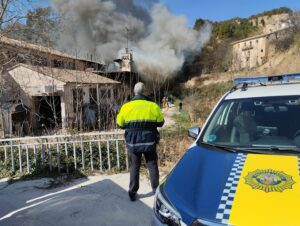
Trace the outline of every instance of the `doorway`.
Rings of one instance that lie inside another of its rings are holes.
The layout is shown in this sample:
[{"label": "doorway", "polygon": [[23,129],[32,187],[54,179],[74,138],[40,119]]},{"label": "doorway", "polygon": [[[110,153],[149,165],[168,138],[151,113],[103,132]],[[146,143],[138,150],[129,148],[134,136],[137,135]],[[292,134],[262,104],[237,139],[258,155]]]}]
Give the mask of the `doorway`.
[{"label": "doorway", "polygon": [[49,130],[60,129],[61,129],[62,118],[61,117],[61,97],[59,96],[39,96],[35,98],[36,115],[37,119],[36,122],[37,128],[41,129],[47,133],[49,133]]}]

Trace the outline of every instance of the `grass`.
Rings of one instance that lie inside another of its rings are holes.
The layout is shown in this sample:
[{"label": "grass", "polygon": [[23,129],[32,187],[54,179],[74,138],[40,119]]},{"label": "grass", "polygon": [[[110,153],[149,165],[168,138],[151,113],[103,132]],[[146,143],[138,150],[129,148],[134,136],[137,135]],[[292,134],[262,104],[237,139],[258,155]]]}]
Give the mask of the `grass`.
[{"label": "grass", "polygon": [[204,123],[206,119],[220,98],[229,90],[233,87],[233,83],[231,81],[229,82],[219,83],[206,86],[186,91],[184,101],[185,110],[188,114],[192,124],[195,124],[201,127]]},{"label": "grass", "polygon": [[[161,166],[162,170],[167,172],[171,170],[176,162],[179,160],[193,142],[194,140],[188,136],[188,129],[193,126],[197,126],[202,127],[204,122],[217,102],[226,92],[232,88],[233,84],[232,82],[223,82],[225,83],[220,83],[201,87],[196,89],[184,91],[183,106],[183,111],[173,116],[175,123],[172,127],[167,127],[160,131],[161,136],[161,140],[158,146],[159,165]],[[175,101],[175,105],[179,101]]]}]

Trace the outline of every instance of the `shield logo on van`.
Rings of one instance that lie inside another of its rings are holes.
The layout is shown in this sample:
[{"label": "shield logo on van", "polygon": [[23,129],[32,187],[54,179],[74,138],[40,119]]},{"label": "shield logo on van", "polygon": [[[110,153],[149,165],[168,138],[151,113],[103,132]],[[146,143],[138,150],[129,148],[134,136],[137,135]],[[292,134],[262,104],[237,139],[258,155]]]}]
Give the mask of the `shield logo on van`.
[{"label": "shield logo on van", "polygon": [[253,188],[251,189],[256,189],[264,191],[268,193],[269,192],[282,192],[287,189],[292,189],[293,184],[295,184],[295,182],[291,176],[281,171],[276,171],[271,169],[261,170],[260,171],[259,169],[252,172],[249,172],[247,176],[245,178],[245,183],[251,186]]}]

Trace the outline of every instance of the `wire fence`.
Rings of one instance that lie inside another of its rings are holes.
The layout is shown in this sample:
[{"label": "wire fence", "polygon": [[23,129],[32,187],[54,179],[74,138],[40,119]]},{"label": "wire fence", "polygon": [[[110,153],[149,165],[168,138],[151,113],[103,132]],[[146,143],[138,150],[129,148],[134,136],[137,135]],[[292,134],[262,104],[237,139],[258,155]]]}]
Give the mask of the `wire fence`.
[{"label": "wire fence", "polygon": [[56,171],[59,173],[78,169],[104,172],[114,170],[128,170],[128,160],[125,147],[124,132],[120,132],[116,132],[94,133],[90,133],[74,135],[65,135],[49,136],[22,138],[8,139],[0,139],[0,162],[12,173],[18,173],[22,175],[29,174],[38,170],[47,170],[50,172]]}]

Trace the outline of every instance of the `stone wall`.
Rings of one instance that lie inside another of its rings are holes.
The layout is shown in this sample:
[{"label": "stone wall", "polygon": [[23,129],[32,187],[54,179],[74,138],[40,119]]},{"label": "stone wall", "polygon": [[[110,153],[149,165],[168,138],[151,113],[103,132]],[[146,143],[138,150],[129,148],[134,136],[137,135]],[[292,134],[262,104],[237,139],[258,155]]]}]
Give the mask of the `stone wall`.
[{"label": "stone wall", "polygon": [[275,54],[275,48],[272,44],[272,40],[280,39],[284,34],[285,30],[276,32],[265,35],[257,36],[242,40],[232,43],[233,56],[232,63],[232,70],[237,71],[243,69],[250,69],[262,65],[267,62],[269,58]]},{"label": "stone wall", "polygon": [[252,19],[250,19],[250,24],[251,22],[253,26],[256,26],[262,28],[262,33],[265,34],[272,33],[288,27],[290,27],[290,14],[286,13],[285,14],[281,14],[269,16],[265,16],[259,17]]}]

